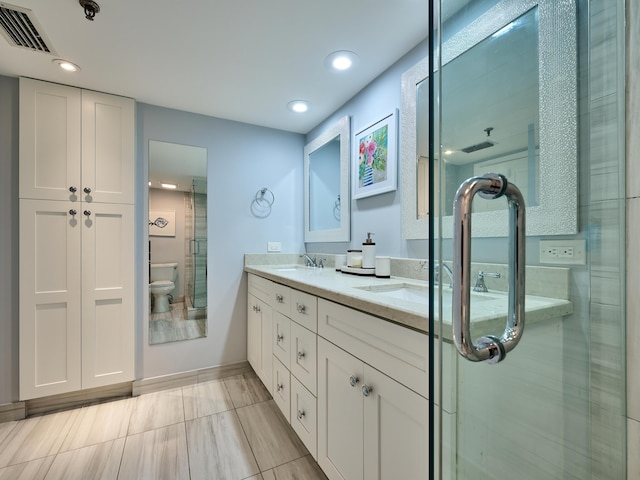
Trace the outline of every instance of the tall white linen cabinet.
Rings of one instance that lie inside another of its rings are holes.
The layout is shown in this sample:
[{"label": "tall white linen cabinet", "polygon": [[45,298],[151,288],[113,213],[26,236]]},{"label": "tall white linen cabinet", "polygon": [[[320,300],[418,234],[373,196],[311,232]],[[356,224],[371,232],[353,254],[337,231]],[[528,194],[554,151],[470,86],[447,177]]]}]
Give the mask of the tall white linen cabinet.
[{"label": "tall white linen cabinet", "polygon": [[134,128],[135,102],[131,99],[36,80],[20,78],[19,158],[20,261],[20,399],[24,400],[132,381],[134,377]]}]

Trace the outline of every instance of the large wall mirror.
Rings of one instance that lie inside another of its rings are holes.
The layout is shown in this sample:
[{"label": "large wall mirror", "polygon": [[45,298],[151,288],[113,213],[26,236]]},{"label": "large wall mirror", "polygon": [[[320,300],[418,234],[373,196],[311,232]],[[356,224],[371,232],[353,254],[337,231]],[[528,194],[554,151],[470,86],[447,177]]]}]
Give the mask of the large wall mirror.
[{"label": "large wall mirror", "polygon": [[341,242],[350,240],[349,161],[350,150],[349,146],[350,128],[350,117],[345,116],[304,147],[305,226],[305,242]]},{"label": "large wall mirror", "polygon": [[[459,184],[470,177],[493,171],[504,174],[522,190],[527,207],[527,235],[575,234],[577,230],[577,99],[576,71],[577,59],[575,13],[566,1],[532,0],[519,2],[501,1],[471,25],[461,30],[444,43],[441,76],[441,161],[436,163],[447,182],[439,185],[439,199],[443,236],[452,237],[453,197]],[[427,238],[428,156],[428,122],[425,116],[416,113],[428,111],[428,64],[425,58],[402,76],[401,144],[403,187],[403,237],[407,239]],[[507,236],[506,202],[474,202],[473,236],[492,237]]]},{"label": "large wall mirror", "polygon": [[207,148],[151,140],[149,146],[149,272],[150,283],[149,344],[158,344],[204,337],[207,333]]}]

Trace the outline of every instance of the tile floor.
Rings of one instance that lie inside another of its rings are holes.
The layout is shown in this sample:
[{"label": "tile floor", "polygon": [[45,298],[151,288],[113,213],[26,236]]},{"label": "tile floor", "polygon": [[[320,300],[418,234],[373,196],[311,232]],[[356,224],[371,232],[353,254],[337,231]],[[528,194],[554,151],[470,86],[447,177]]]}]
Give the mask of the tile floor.
[{"label": "tile floor", "polygon": [[121,479],[150,480],[160,479],[175,480],[189,479],[256,480],[322,480],[326,478],[281,414],[269,394],[255,374],[251,373],[184,387],[27,419],[20,421],[0,424],[0,480],[19,480],[89,479],[112,480]]}]

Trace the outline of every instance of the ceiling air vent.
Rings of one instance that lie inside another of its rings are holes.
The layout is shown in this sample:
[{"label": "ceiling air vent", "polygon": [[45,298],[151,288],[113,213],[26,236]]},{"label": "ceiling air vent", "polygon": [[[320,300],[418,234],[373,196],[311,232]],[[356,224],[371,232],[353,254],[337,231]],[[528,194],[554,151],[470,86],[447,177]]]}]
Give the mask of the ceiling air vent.
[{"label": "ceiling air vent", "polygon": [[460,150],[466,153],[470,153],[487,148],[491,147],[495,145],[494,143],[489,141],[487,141],[464,148]]},{"label": "ceiling air vent", "polygon": [[0,4],[0,32],[11,45],[28,49],[32,51],[37,51],[50,54],[56,54],[55,50],[51,47],[49,42],[41,27],[35,18],[31,10],[3,3]]}]

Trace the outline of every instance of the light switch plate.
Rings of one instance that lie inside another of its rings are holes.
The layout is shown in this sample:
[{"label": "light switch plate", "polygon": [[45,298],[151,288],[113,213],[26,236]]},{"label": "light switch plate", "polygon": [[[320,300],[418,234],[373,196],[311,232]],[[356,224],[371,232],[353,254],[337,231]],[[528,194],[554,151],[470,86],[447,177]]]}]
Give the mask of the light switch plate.
[{"label": "light switch plate", "polygon": [[586,240],[540,240],[540,264],[586,265]]},{"label": "light switch plate", "polygon": [[268,242],[268,252],[281,252],[281,242]]}]

